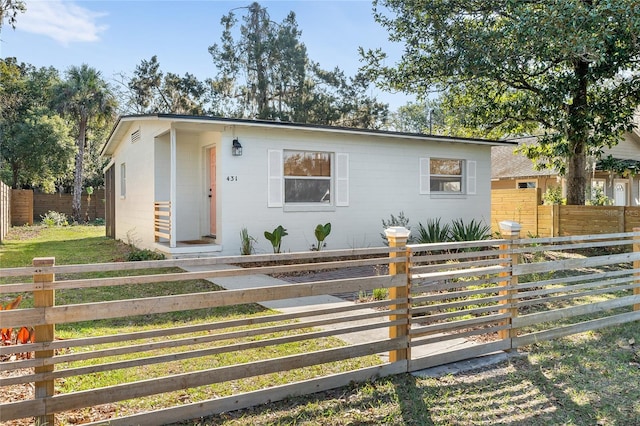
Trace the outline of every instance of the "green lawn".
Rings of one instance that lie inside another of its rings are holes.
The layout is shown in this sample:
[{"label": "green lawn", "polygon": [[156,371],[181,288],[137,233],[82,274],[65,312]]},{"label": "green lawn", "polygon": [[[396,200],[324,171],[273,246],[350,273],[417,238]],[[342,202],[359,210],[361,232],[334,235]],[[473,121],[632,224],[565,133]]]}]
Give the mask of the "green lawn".
[{"label": "green lawn", "polygon": [[124,260],[129,249],[127,245],[106,237],[105,236],[105,226],[68,226],[62,227],[25,226],[12,228],[6,238],[0,246],[0,267],[4,268],[30,266],[34,257],[55,257],[57,265],[68,264],[101,263],[119,261]]}]

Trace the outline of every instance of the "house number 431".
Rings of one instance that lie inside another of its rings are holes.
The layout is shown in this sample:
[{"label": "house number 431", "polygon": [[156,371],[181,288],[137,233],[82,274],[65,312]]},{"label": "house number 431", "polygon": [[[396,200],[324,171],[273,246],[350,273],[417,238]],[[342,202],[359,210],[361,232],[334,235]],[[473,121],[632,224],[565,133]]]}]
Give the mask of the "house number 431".
[{"label": "house number 431", "polygon": [[236,176],[227,176],[226,179],[227,181],[232,182],[238,181],[238,177]]}]

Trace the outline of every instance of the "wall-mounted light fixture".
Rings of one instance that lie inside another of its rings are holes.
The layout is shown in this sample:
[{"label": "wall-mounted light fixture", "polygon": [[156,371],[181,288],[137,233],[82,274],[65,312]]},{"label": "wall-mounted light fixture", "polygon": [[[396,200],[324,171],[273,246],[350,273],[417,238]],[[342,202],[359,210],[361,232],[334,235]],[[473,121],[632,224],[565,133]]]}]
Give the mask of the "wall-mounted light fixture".
[{"label": "wall-mounted light fixture", "polygon": [[238,140],[237,138],[232,141],[232,155],[235,156],[241,156],[242,154],[242,146]]}]

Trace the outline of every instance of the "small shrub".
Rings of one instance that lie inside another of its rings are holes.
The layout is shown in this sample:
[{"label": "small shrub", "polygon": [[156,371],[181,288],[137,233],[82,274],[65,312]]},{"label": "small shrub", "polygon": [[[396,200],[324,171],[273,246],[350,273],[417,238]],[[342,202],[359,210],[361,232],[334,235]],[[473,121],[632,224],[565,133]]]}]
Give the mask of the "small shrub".
[{"label": "small shrub", "polygon": [[420,244],[437,243],[450,241],[451,227],[449,224],[440,225],[440,217],[436,219],[428,219],[427,222],[426,229],[420,222],[418,228],[418,234],[414,241]]},{"label": "small shrub", "polygon": [[165,260],[165,255],[161,253],[148,249],[140,249],[136,246],[142,241],[136,236],[135,229],[130,229],[126,234],[127,242],[128,247],[129,245],[129,252],[127,256],[126,261],[136,261],[159,260]]},{"label": "small shrub", "polygon": [[544,205],[548,205],[565,204],[565,200],[562,197],[562,188],[559,186],[549,186],[546,190],[542,196],[543,202]]},{"label": "small shrub", "polygon": [[319,251],[327,245],[324,241],[331,231],[331,223],[326,223],[325,225],[319,224],[316,227],[314,232],[316,239],[316,244],[312,246],[311,250]]},{"label": "small shrub", "polygon": [[104,218],[95,218],[92,223],[93,225],[98,226],[103,226],[107,223],[106,222]]},{"label": "small shrub", "polygon": [[128,245],[133,248],[137,247],[142,241],[139,237],[137,237],[135,230],[135,228],[128,230],[126,234],[127,244]]},{"label": "small shrub", "polygon": [[[409,219],[405,216],[403,211],[400,211],[397,217],[391,214],[389,220],[382,219],[382,224],[384,230],[390,227],[403,227],[410,230]],[[386,236],[383,231],[381,236],[385,245],[388,245],[388,241]],[[409,236],[408,243],[413,242],[413,238]]]},{"label": "small shrub", "polygon": [[274,253],[281,253],[281,248],[282,238],[287,235],[286,229],[280,225],[271,232],[265,231],[264,234],[265,238],[272,244]]},{"label": "small shrub", "polygon": [[68,226],[69,224],[67,215],[63,213],[53,211],[49,210],[45,215],[41,216],[42,222],[45,226],[49,227],[60,226]]},{"label": "small shrub", "polygon": [[487,239],[491,237],[491,228],[480,221],[473,219],[469,223],[465,224],[462,219],[452,221],[451,234],[451,241],[474,241]]},{"label": "small shrub", "polygon": [[363,290],[359,291],[358,296],[358,302],[362,303],[374,300],[379,301],[387,299],[388,295],[388,289],[384,288],[374,288],[371,294]]},{"label": "small shrub", "polygon": [[605,193],[603,188],[599,187],[595,187],[591,189],[590,194],[591,198],[586,200],[585,205],[601,206],[609,206],[614,204],[614,200],[610,199]]},{"label": "small shrub", "polygon": [[140,249],[133,247],[127,256],[127,261],[136,261],[159,260],[165,260],[165,255],[161,253],[148,249]]},{"label": "small shrub", "polygon": [[249,255],[253,254],[255,250],[254,245],[258,241],[249,234],[247,228],[243,227],[240,232],[241,243],[241,247],[240,251],[242,255]]},{"label": "small shrub", "polygon": [[375,288],[372,293],[373,299],[378,301],[387,299],[388,295],[388,289],[384,288]]}]

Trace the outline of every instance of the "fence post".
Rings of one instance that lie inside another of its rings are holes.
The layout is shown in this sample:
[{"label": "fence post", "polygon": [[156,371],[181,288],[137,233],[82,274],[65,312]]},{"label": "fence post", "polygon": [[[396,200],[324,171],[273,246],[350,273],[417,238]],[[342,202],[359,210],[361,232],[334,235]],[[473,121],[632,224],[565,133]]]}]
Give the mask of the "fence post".
[{"label": "fence post", "polygon": [[[511,272],[502,272],[498,275],[506,279],[498,284],[509,289],[500,291],[499,295],[504,298],[500,300],[500,304],[510,305],[508,307],[500,310],[501,314],[505,313],[509,314],[509,318],[505,322],[505,324],[511,326],[513,318],[518,315],[518,310],[514,305],[516,302],[513,297],[518,292],[511,287],[518,285],[518,276],[513,274],[513,267],[518,264],[518,254],[511,251],[516,247],[513,241],[520,238],[521,224],[511,221],[503,221],[499,223],[501,236],[509,241],[499,246],[500,251],[508,251],[507,253],[498,255],[502,259],[510,259],[510,262],[506,262],[501,265],[507,266],[511,265]],[[517,330],[510,328],[498,331],[500,339],[511,339],[517,336]]]},{"label": "fence post", "polygon": [[[54,283],[55,278],[53,273],[37,273],[41,271],[36,270],[33,276],[33,281],[37,290],[34,291],[34,307],[44,309],[54,306],[55,302],[55,290],[49,286],[45,288],[46,284]],[[55,335],[55,324],[46,324],[34,327],[35,339],[35,343],[44,343],[53,342]],[[35,382],[35,399],[54,396],[54,379],[50,380]],[[50,257],[33,258],[33,266],[37,268],[42,268],[53,267],[55,263],[55,258]],[[54,425],[54,414],[47,414],[36,417],[36,424],[47,425]],[[54,357],[54,350],[35,351],[35,359],[48,358]],[[35,367],[35,373],[45,373],[54,371],[54,364]]]},{"label": "fence post", "polygon": [[552,226],[551,237],[555,237],[560,235],[560,205],[556,204],[551,205],[552,222]]},{"label": "fence post", "polygon": [[[640,296],[640,272],[634,272],[634,285],[633,292],[634,296]],[[635,253],[640,252],[640,237],[633,236],[633,252]],[[640,268],[640,260],[633,260],[633,267],[635,271]],[[640,304],[633,304],[633,311],[640,311]],[[636,227],[632,228],[632,232],[640,232],[640,228]]]},{"label": "fence post", "polygon": [[[390,315],[389,321],[404,320],[402,324],[389,327],[389,338],[395,338],[404,337],[408,340],[406,348],[392,351],[389,354],[389,361],[394,362],[402,360],[406,360],[410,358],[410,353],[408,337],[409,333],[409,316],[408,311],[409,307],[408,303],[395,304],[390,306],[390,310],[402,309],[406,309],[408,313],[402,314]],[[399,248],[406,248],[407,241],[410,234],[409,230],[403,227],[390,227],[385,230],[385,235],[389,243],[389,247],[394,249]],[[391,250],[389,256],[392,260],[400,256],[406,256],[406,261],[401,263],[396,263],[392,261],[389,264],[389,275],[406,274],[408,270],[409,254],[408,250],[402,251]],[[400,298],[407,299],[409,295],[409,284],[410,280],[408,276],[406,283],[403,287],[391,287],[389,290],[389,298],[392,300]]]}]

